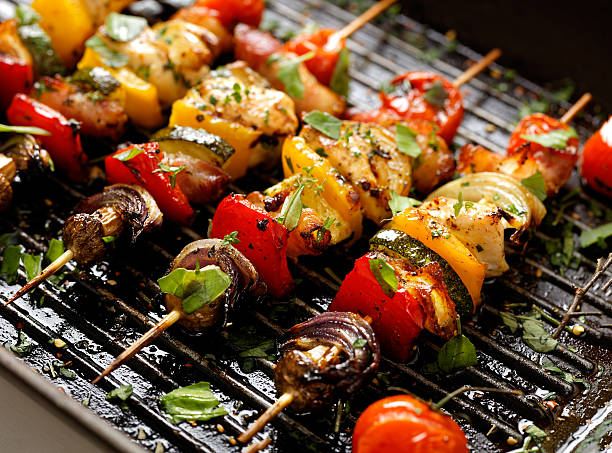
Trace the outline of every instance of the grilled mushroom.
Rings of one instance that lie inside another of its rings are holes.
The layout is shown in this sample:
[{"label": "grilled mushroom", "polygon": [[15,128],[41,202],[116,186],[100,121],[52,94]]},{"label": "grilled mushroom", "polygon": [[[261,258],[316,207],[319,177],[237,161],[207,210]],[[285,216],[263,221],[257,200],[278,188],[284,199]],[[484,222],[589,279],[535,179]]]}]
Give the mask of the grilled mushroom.
[{"label": "grilled mushroom", "polygon": [[18,171],[23,171],[35,169],[44,170],[52,166],[51,160],[47,151],[40,148],[37,141],[32,135],[26,134],[14,134],[2,145],[1,150],[6,156],[12,158]]}]

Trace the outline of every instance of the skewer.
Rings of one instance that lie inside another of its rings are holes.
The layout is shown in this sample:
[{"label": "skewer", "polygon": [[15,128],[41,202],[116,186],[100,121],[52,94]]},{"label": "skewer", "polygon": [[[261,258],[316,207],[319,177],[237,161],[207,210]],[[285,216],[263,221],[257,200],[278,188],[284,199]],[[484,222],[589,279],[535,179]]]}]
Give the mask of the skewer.
[{"label": "skewer", "polygon": [[337,32],[330,36],[329,42],[337,42],[348,37],[356,31],[389,7],[398,0],[383,0],[377,3],[376,3],[350,23]]},{"label": "skewer", "polygon": [[579,100],[574,103],[566,113],[561,117],[560,122],[564,124],[568,123],[591,101],[592,97],[591,93],[586,93],[581,96]]},{"label": "skewer", "polygon": [[487,67],[494,61],[500,57],[502,53],[500,49],[494,48],[489,52],[480,60],[474,64],[461,74],[452,82],[455,87],[458,88],[470,80],[482,71]]},{"label": "skewer", "polygon": [[183,315],[181,310],[177,308],[165,315],[159,322],[140,338],[118,356],[101,374],[92,381],[92,384],[96,384],[102,379],[116,369],[122,364],[130,359],[139,351],[180,319]]}]

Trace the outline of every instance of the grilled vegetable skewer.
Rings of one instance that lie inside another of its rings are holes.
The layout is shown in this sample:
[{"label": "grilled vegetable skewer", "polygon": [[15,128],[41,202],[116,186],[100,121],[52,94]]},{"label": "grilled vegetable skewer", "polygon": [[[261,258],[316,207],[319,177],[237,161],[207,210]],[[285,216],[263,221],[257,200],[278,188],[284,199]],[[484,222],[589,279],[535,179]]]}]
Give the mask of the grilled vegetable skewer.
[{"label": "grilled vegetable skewer", "polygon": [[92,383],[95,384],[132,357],[145,346],[167,329],[177,322],[186,328],[195,332],[225,327],[229,314],[244,297],[256,298],[265,292],[265,286],[261,283],[256,269],[242,254],[231,245],[219,239],[204,239],[187,244],[174,260],[168,274],[159,281],[161,289],[166,292],[164,302],[169,312],[152,328],[115,359]]},{"label": "grilled vegetable skewer", "polygon": [[367,320],[353,313],[325,312],[292,327],[288,332],[286,341],[281,346],[282,356],[275,368],[274,379],[277,390],[282,396],[245,431],[237,439],[242,442],[247,442],[281,411],[291,404],[296,411],[303,411],[320,408],[328,404],[340,395],[349,395],[376,374],[380,359],[380,350],[374,334]]},{"label": "grilled vegetable skewer", "polygon": [[63,227],[63,239],[67,250],[36,277],[26,284],[7,301],[6,306],[37,286],[60,269],[73,258],[81,265],[90,265],[103,259],[107,249],[107,244],[113,242],[121,235],[127,235],[132,242],[143,232],[147,232],[159,227],[162,221],[162,214],[152,196],[144,189],[136,185],[116,184],[107,187],[102,192],[82,200],[75,209],[78,213],[66,220]]}]

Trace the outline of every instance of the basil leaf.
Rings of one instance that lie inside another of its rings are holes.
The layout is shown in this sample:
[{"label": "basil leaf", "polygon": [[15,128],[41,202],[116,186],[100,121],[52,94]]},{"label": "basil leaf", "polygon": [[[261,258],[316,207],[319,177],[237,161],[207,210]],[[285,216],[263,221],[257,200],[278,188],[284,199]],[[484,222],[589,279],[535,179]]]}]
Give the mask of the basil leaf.
[{"label": "basil leaf", "polygon": [[315,110],[304,116],[303,120],[315,129],[321,132],[331,138],[337,140],[340,138],[340,132],[342,124],[341,120],[327,113]]},{"label": "basil leaf", "polygon": [[48,249],[45,255],[45,259],[50,262],[54,261],[58,258],[64,253],[65,249],[62,241],[55,239],[51,239],[49,244]]},{"label": "basil leaf", "polygon": [[132,159],[145,151],[143,149],[136,147],[134,147],[115,155],[112,157],[123,162],[125,162]]},{"label": "basil leaf", "polygon": [[389,297],[393,297],[398,288],[398,281],[393,268],[382,258],[378,258],[369,260],[370,269],[385,295]]},{"label": "basil leaf", "polygon": [[34,347],[34,344],[28,341],[23,331],[19,330],[17,340],[15,344],[5,344],[6,347],[14,353],[21,357],[22,357],[30,353]]},{"label": "basil leaf", "polygon": [[109,48],[101,37],[97,35],[94,35],[86,41],[85,45],[93,50],[101,56],[104,64],[113,68],[118,68],[124,66],[129,62],[130,58],[129,56],[121,53]]},{"label": "basil leaf", "polygon": [[519,323],[517,318],[513,314],[508,312],[500,311],[499,314],[502,319],[503,323],[509,328],[512,333],[516,333],[519,327]]},{"label": "basil leaf", "polygon": [[303,205],[301,197],[306,184],[302,183],[299,188],[284,200],[278,219],[287,229],[289,231],[293,231],[297,226],[302,213]]},{"label": "basil leaf", "polygon": [[412,207],[419,206],[422,202],[416,199],[410,197],[402,196],[391,190],[390,195],[389,206],[394,216],[399,213],[407,209]]},{"label": "basil leaf", "polygon": [[175,167],[169,166],[161,161],[158,165],[159,168],[153,171],[153,173],[158,173],[162,172],[170,175],[170,183],[173,190],[176,185],[176,178],[178,174],[186,168],[186,164],[179,167]]},{"label": "basil leaf", "polygon": [[17,31],[20,39],[32,55],[37,72],[42,75],[52,76],[56,74],[65,74],[65,68],[53,48],[50,37],[36,22],[32,24],[20,26]]},{"label": "basil leaf", "polygon": [[106,398],[107,401],[119,400],[120,403],[125,403],[130,396],[131,396],[133,392],[133,388],[131,384],[127,384],[114,389],[107,393]]},{"label": "basil leaf", "polygon": [[200,382],[174,390],[160,397],[158,401],[160,408],[174,424],[184,421],[205,421],[228,413],[225,408],[219,405],[219,401],[210,390],[210,384],[207,382]]},{"label": "basil leaf", "polygon": [[189,270],[182,268],[178,268],[162,278],[158,279],[158,283],[162,292],[168,294],[174,295],[182,300],[182,308],[185,313],[190,314],[220,297],[229,287],[232,279],[217,266],[213,265],[209,265],[201,269],[193,270]]},{"label": "basil leaf", "polygon": [[407,126],[397,122],[396,129],[396,140],[399,151],[404,154],[408,155],[414,158],[420,157],[422,151],[418,144],[416,140],[416,132]]},{"label": "basil leaf", "polygon": [[41,20],[41,16],[33,9],[30,6],[22,4],[18,4],[15,10],[15,15],[19,26],[30,25],[37,23]]},{"label": "basil leaf", "polygon": [[22,254],[22,259],[26,272],[26,277],[28,281],[39,275],[41,271],[42,255]]},{"label": "basil leaf", "polygon": [[427,103],[431,105],[439,108],[443,108],[448,95],[441,81],[437,79],[431,86],[424,94],[424,99]]},{"label": "basil leaf", "polygon": [[120,14],[113,12],[107,17],[105,25],[106,31],[109,37],[116,41],[123,42],[130,41],[140,34],[147,24],[146,18]]},{"label": "basil leaf", "polygon": [[299,72],[299,65],[303,62],[308,60],[314,57],[314,52],[310,52],[299,57],[294,58],[279,65],[277,73],[277,77],[284,85],[286,93],[293,98],[302,99],[304,95],[304,87]]},{"label": "basil leaf", "polygon": [[582,231],[579,239],[581,247],[584,248],[596,243],[603,243],[605,246],[605,239],[612,236],[612,223],[608,223],[592,229]]},{"label": "basil leaf", "polygon": [[538,134],[525,134],[521,135],[521,138],[528,141],[539,144],[545,147],[550,147],[556,149],[562,150],[567,147],[568,140],[572,138],[578,137],[576,132],[571,126],[568,130],[560,129],[553,130],[546,133]]},{"label": "basil leaf", "polygon": [[0,273],[8,284],[14,283],[17,277],[17,273],[22,253],[20,246],[9,246],[4,249],[2,264],[0,268]]},{"label": "basil leaf", "polygon": [[475,347],[468,338],[463,335],[457,335],[444,344],[441,348],[438,354],[438,367],[442,372],[447,373],[475,365],[478,363]]},{"label": "basil leaf", "polygon": [[238,238],[238,231],[234,231],[229,234],[224,236],[222,243],[224,245],[228,245],[237,244],[241,242]]},{"label": "basil leaf", "polygon": [[562,379],[570,383],[575,382],[575,378],[571,373],[564,371],[554,364],[548,357],[544,356],[541,360],[541,364],[544,369],[555,373],[560,375]]},{"label": "basil leaf", "polygon": [[609,435],[612,429],[612,418],[607,418],[609,419],[604,420],[601,424],[591,431],[587,437],[579,443],[573,451],[573,453],[587,453],[599,450],[602,444],[602,440]]},{"label": "basil leaf", "polygon": [[542,321],[536,319],[528,318],[522,320],[523,333],[522,337],[524,342],[532,349],[537,352],[546,353],[552,351],[557,346],[558,341],[552,338],[548,332],[544,327]]},{"label": "basil leaf", "polygon": [[538,169],[534,174],[526,178],[521,179],[521,184],[532,192],[540,201],[544,201],[546,199],[547,195],[546,185],[541,172]]},{"label": "basil leaf", "polygon": [[329,87],[333,91],[344,97],[348,97],[349,87],[349,75],[348,71],[349,67],[349,51],[346,49],[342,49],[339,53],[338,59],[333,72]]},{"label": "basil leaf", "polygon": [[37,127],[29,126],[14,126],[10,125],[0,124],[0,132],[7,132],[25,134],[39,135],[43,135],[47,136],[52,134],[51,133],[43,129]]}]

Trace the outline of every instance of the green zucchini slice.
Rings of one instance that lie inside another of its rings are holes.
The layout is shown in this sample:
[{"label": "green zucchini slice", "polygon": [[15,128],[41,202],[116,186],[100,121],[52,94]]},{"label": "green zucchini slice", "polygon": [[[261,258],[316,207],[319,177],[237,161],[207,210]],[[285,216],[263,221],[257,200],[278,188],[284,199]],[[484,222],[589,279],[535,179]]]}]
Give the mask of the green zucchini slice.
[{"label": "green zucchini slice", "polygon": [[202,129],[195,129],[190,127],[176,126],[163,129],[155,133],[150,140],[157,141],[162,152],[170,154],[186,154],[198,159],[216,163],[218,166],[222,166],[235,152],[234,148],[220,137],[209,133]]}]

